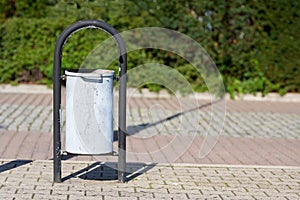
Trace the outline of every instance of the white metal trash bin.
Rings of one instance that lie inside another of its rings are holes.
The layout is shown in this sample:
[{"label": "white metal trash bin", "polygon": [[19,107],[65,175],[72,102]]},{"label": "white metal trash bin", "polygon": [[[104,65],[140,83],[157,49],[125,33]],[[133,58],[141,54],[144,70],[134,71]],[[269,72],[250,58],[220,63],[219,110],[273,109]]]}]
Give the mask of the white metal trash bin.
[{"label": "white metal trash bin", "polygon": [[68,153],[81,154],[102,154],[111,153],[113,150],[113,83],[114,71],[110,70],[96,69],[98,70],[83,69],[70,71],[65,71],[66,77],[66,127],[65,148]]}]

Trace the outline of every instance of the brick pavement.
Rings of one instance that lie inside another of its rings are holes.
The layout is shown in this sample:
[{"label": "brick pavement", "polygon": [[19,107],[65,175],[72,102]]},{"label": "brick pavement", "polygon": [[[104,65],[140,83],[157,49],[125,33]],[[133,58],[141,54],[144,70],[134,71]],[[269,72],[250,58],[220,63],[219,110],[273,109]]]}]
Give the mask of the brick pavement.
[{"label": "brick pavement", "polygon": [[0,162],[0,199],[108,199],[135,199],[139,200],[146,199],[254,199],[300,199],[300,167],[281,167],[225,166],[197,165],[158,165],[139,163],[132,163],[127,166],[128,170],[127,183],[124,184],[116,182],[116,163],[85,162],[69,161],[65,161],[63,165],[63,183],[52,183],[52,161],[15,161],[5,160]]},{"label": "brick pavement", "polygon": [[[133,162],[137,161],[166,163],[173,162],[181,163],[216,164],[239,164],[262,165],[281,165],[300,166],[300,103],[269,102],[235,101],[227,101],[226,119],[222,133],[214,135],[214,128],[210,129],[210,111],[211,107],[208,101],[202,100],[197,100],[197,106],[195,110],[195,103],[186,98],[179,99],[171,98],[142,98],[130,97],[128,101],[128,115],[127,120],[129,137],[127,137],[128,159]],[[0,93],[0,158],[27,159],[52,159],[52,94],[40,94],[18,93],[14,94]],[[72,156],[67,159],[76,160],[91,160],[116,161],[115,157],[102,157]],[[207,154],[203,159],[199,156],[202,145],[206,144],[210,137],[213,141],[211,147],[207,150]],[[117,145],[114,141],[115,150]]]},{"label": "brick pavement", "polygon": [[[132,97],[128,99],[128,135],[127,140],[128,182],[124,184],[116,183],[116,156],[64,156],[63,167],[64,182],[59,184],[52,183],[52,95],[48,93],[0,93],[0,199],[300,199],[300,103],[257,101],[227,101],[226,119],[222,133],[216,132],[218,127],[211,126],[211,106],[208,100],[192,100],[188,98],[146,98]],[[222,115],[217,113],[217,119],[222,119]],[[113,142],[116,150],[117,143]],[[160,163],[173,163],[171,165]]]}]

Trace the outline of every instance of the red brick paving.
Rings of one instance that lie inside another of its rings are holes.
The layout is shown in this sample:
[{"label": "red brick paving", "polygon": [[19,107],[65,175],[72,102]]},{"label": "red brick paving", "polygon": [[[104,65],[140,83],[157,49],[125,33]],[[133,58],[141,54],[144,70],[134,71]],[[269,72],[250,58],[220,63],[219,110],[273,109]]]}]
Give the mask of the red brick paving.
[{"label": "red brick paving", "polygon": [[[172,142],[173,136],[167,135],[168,136],[158,135],[147,139],[141,139],[131,136],[127,137],[128,155],[128,160],[134,162],[164,162],[166,163],[176,157],[179,158],[174,162],[179,163],[217,164],[271,165],[277,165],[300,166],[300,140],[292,139],[288,139],[242,138],[220,137],[214,147],[205,158],[199,158],[199,152],[204,138],[200,136],[195,137],[191,144],[181,156],[177,156],[183,152],[171,152],[171,155],[163,151],[156,151],[159,147],[163,149]],[[24,132],[1,131],[0,150],[0,158],[19,159],[34,159],[43,160],[52,158],[52,133]],[[70,160],[93,160],[97,159],[109,161],[114,161],[117,157],[105,156],[81,156],[70,158]],[[178,141],[175,145],[181,145]],[[162,156],[157,157],[158,153]],[[151,157],[153,153],[154,157]]]},{"label": "red brick paving", "polygon": [[[176,162],[193,163],[218,164],[235,164],[258,165],[283,165],[300,166],[300,139],[270,138],[221,137],[207,156],[203,158],[199,158],[199,150],[205,138],[197,135],[189,148],[178,158]],[[21,131],[21,132],[1,130],[0,133],[0,157],[12,159],[52,159],[52,133],[30,132]],[[155,149],[168,145],[174,136],[170,135],[156,135],[149,139],[141,139],[131,136],[127,138],[128,156],[128,161],[141,161],[148,162],[168,160],[168,155],[156,153],[154,159],[151,154]],[[250,112],[273,113],[300,114],[300,103],[269,102],[249,101],[235,101],[229,100],[227,103],[227,112]],[[52,106],[52,94],[0,94],[0,104],[22,105]],[[152,106],[157,102],[161,106],[168,110],[180,110],[182,106],[186,109],[194,108],[194,104],[189,104],[188,100],[184,99],[180,101],[169,99],[141,99],[133,97],[129,99],[130,107],[148,108]],[[92,160],[97,159],[109,161],[116,160],[116,157],[108,156],[95,157],[85,156],[70,157],[71,160]],[[206,105],[210,101],[199,101],[199,105]],[[176,155],[176,148],[173,146],[174,152],[168,152]],[[209,106],[202,108],[209,109]],[[135,154],[129,153],[134,151]],[[175,144],[180,146],[180,143]]]},{"label": "red brick paving", "polygon": [[288,102],[290,103],[285,102],[281,102],[255,101],[238,101],[228,100],[226,103],[226,108],[228,112],[254,112],[271,113],[275,113],[296,114],[300,114],[300,103],[298,102]]}]

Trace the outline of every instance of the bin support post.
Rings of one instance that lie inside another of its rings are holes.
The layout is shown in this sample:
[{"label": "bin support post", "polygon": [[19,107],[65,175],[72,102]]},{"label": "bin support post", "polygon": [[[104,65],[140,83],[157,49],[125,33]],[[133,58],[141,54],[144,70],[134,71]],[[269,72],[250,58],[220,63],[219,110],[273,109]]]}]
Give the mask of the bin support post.
[{"label": "bin support post", "polygon": [[60,80],[61,53],[59,56],[59,50],[56,45],[55,51],[54,68],[54,76],[53,83],[54,81],[53,90],[54,88],[53,97],[53,121],[54,125],[53,130],[53,157],[54,163],[53,167],[54,177],[54,182],[61,182],[61,129],[61,78]]},{"label": "bin support post", "polygon": [[[121,183],[126,181],[126,83],[127,79],[126,72],[126,65],[125,67],[121,67],[119,83],[119,114],[118,141],[119,154],[118,161],[118,179]],[[125,66],[126,64],[126,59],[125,61]]]},{"label": "bin support post", "polygon": [[118,46],[119,50],[119,68],[120,66],[119,75],[119,113],[118,136],[118,150],[119,154],[118,159],[118,180],[121,182],[125,182],[126,178],[126,86],[127,80],[126,76],[127,68],[127,57],[126,50],[124,42],[118,32],[114,28],[102,21],[96,20],[85,20],[83,21],[79,21],[73,24],[63,31],[59,37],[56,43],[54,54],[53,83],[54,81],[53,94],[53,162],[54,160],[53,168],[53,172],[54,182],[62,182],[61,174],[61,160],[62,156],[61,141],[61,77],[61,65],[62,53],[63,47],[69,37],[74,33],[79,30],[87,28],[96,28],[104,31],[110,34],[114,39]]}]

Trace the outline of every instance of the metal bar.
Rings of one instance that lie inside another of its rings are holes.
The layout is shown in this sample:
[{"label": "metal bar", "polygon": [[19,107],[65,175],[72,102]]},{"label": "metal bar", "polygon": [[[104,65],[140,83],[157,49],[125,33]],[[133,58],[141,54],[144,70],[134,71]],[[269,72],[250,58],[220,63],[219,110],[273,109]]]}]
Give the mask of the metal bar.
[{"label": "metal bar", "polygon": [[54,176],[54,182],[61,182],[61,126],[61,121],[60,117],[61,117],[60,113],[61,107],[61,81],[60,77],[61,63],[61,53],[62,39],[61,36],[56,44],[54,55],[54,66],[53,73],[54,77],[53,80],[54,84],[53,101],[53,121],[54,125],[53,136],[53,156],[54,164],[53,168]]},{"label": "metal bar", "polygon": [[54,84],[53,101],[53,121],[54,125],[53,138],[53,146],[54,164],[53,168],[54,176],[54,182],[61,182],[61,119],[60,115],[61,109],[61,63],[62,53],[63,47],[67,40],[72,34],[81,29],[90,28],[97,28],[102,30],[112,35],[119,48],[119,63],[120,67],[119,76],[121,81],[119,81],[119,128],[118,126],[119,134],[119,140],[118,175],[118,181],[125,182],[126,174],[125,176],[126,162],[126,85],[127,57],[126,50],[124,42],[118,32],[114,28],[102,21],[96,20],[85,20],[83,21],[79,21],[73,24],[63,31],[59,37],[56,43],[54,54],[54,70],[53,68],[54,75],[53,80]]},{"label": "metal bar", "polygon": [[126,58],[126,54],[123,59],[125,59],[120,61],[120,65],[121,72],[120,70],[119,89],[119,116],[118,139],[119,156],[118,159],[118,179],[121,183],[126,181],[126,86],[127,78],[126,73],[127,67],[126,62],[127,64]]}]

